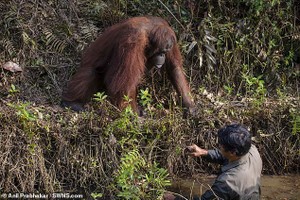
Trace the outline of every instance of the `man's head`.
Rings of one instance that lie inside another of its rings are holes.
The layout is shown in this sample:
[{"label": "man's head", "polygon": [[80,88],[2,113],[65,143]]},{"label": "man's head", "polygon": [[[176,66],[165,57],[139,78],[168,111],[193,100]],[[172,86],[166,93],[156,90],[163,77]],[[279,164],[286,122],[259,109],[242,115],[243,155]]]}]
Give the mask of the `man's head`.
[{"label": "man's head", "polygon": [[220,144],[223,150],[224,151],[228,153],[234,154],[238,157],[240,157],[246,154],[249,150],[251,146],[251,135],[248,130],[244,127],[238,124],[232,124],[234,125],[229,125],[219,130],[218,133],[219,144]]}]

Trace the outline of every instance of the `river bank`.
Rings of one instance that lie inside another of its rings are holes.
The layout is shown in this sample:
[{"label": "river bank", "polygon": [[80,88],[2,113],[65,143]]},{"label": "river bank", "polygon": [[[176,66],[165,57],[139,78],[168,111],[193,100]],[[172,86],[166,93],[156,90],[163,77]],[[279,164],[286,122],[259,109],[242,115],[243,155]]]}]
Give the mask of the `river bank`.
[{"label": "river bank", "polygon": [[[297,175],[283,175],[279,176],[267,175],[263,175],[261,181],[262,196],[262,200],[300,200],[300,175],[296,174]],[[204,176],[202,177],[195,177],[192,179],[174,179],[172,185],[169,189],[170,191],[185,195],[186,196],[192,196],[201,194],[206,191],[210,187],[214,180],[215,176]]]}]

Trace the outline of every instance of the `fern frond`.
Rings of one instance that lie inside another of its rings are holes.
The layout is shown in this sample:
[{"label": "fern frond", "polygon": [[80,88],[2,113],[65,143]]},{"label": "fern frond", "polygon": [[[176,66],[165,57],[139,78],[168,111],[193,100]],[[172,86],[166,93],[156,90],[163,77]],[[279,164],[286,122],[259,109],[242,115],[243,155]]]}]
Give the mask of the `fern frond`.
[{"label": "fern frond", "polygon": [[0,47],[1,45],[4,50],[5,51],[11,56],[15,54],[16,54],[16,52],[15,48],[13,44],[9,39],[8,41],[5,37],[4,39],[0,41]]},{"label": "fern frond", "polygon": [[30,37],[27,33],[23,31],[22,34],[22,38],[24,43],[31,46],[32,48],[36,48],[36,42],[32,39]]},{"label": "fern frond", "polygon": [[53,50],[57,52],[61,53],[63,52],[67,45],[66,41],[63,41],[54,34],[49,30],[48,29],[44,29],[43,31],[44,37],[45,35],[46,48]]},{"label": "fern frond", "polygon": [[204,45],[206,49],[206,53],[205,53],[207,60],[207,62],[209,69],[213,70],[213,65],[215,65],[217,63],[215,55],[217,52],[215,48],[215,44],[214,43],[218,40],[213,36],[212,36],[211,32],[207,30],[205,30],[204,43],[205,43]]}]

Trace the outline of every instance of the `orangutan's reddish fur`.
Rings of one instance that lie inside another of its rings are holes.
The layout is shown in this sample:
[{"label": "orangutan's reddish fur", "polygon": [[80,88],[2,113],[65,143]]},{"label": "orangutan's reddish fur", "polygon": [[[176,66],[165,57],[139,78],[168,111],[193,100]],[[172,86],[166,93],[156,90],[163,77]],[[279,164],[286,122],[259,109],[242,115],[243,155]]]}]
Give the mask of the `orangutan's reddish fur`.
[{"label": "orangutan's reddish fur", "polygon": [[111,102],[119,108],[122,109],[127,106],[124,100],[124,94],[133,100],[130,103],[133,110],[138,111],[136,99],[137,91],[137,87],[143,77],[147,64],[147,59],[152,55],[164,49],[168,44],[172,44],[172,48],[166,53],[166,59],[165,66],[170,79],[176,90],[181,97],[183,105],[189,109],[195,107],[190,95],[190,90],[183,71],[182,64],[182,58],[177,43],[175,33],[165,20],[158,17],[134,17],[126,20],[110,27],[94,42],[89,46],[83,55],[81,65],[76,73],[71,79],[63,95],[63,101],[84,104],[90,99],[92,95],[98,91],[105,91],[110,98]]}]

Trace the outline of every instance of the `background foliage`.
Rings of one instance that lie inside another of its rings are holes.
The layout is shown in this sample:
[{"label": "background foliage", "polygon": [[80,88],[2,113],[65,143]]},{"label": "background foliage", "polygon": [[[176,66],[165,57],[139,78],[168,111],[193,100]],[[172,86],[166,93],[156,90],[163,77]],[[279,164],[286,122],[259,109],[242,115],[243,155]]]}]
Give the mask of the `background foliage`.
[{"label": "background foliage", "polygon": [[[216,166],[188,157],[184,152],[185,146],[194,143],[206,148],[216,147],[216,130],[226,124],[236,122],[242,123],[249,127],[263,158],[264,164],[264,173],[276,174],[289,173],[299,173],[299,135],[300,125],[299,96],[300,56],[300,6],[297,1],[263,0],[229,0],[225,1],[167,0],[134,1],[118,0],[109,1],[95,0],[32,0],[26,1],[13,0],[0,2],[0,67],[9,60],[18,63],[23,69],[23,73],[13,73],[0,68],[0,134],[0,192],[26,191],[31,192],[50,192],[59,191],[82,192],[90,198],[136,198],[151,199],[160,198],[163,190],[168,184],[165,168],[171,176],[178,176],[216,172]],[[99,35],[105,28],[126,18],[140,15],[158,15],[168,20],[177,34],[182,53],[185,59],[184,66],[198,109],[198,115],[182,118],[182,112],[173,89],[163,72],[149,71],[146,79],[140,87],[140,102],[148,115],[140,120],[131,110],[119,111],[106,101],[105,94],[98,94],[85,112],[79,114],[59,108],[61,91],[80,63],[80,56],[85,47]],[[132,168],[128,165],[131,161],[135,163]],[[127,181],[126,176],[135,181]]]}]

